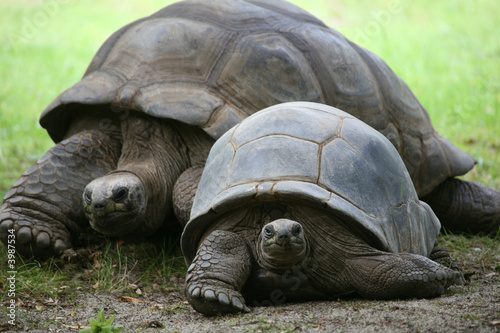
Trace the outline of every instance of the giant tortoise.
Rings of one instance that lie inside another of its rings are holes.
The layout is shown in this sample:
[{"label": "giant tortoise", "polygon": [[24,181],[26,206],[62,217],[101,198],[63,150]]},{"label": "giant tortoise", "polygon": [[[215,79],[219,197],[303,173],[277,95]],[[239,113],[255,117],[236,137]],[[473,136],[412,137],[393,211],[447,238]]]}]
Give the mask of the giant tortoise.
[{"label": "giant tortoise", "polygon": [[436,257],[444,260],[443,250],[435,245],[441,223],[428,205],[419,199],[407,170],[397,151],[386,137],[351,115],[324,104],[300,102],[290,102],[270,107],[247,118],[216,141],[208,157],[194,201],[190,220],[185,227],[181,240],[183,253],[189,266],[185,289],[187,298],[197,311],[208,315],[249,310],[245,303],[245,296],[261,304],[294,300],[323,298],[355,293],[367,298],[378,299],[439,296],[450,284],[461,282],[462,274],[430,259]]},{"label": "giant tortoise", "polygon": [[[251,114],[268,106],[289,101],[319,102],[340,108],[358,117],[388,137],[404,160],[419,195],[433,207],[445,226],[454,230],[495,231],[499,223],[499,191],[455,179],[474,167],[475,160],[438,135],[432,125],[428,114],[404,82],[377,56],[352,42],[305,11],[287,2],[258,0],[242,1],[187,0],[171,5],[148,17],[136,21],[115,32],[100,48],[80,81],[57,97],[41,115],[40,123],[56,143],[36,164],[25,172],[6,195],[0,210],[0,239],[7,242],[7,230],[15,230],[19,253],[49,256],[74,246],[82,232],[89,226],[106,235],[137,238],[153,234],[162,226],[174,227],[176,223],[172,211],[172,200],[176,199],[177,214],[184,224],[189,216],[190,199],[210,147],[224,132]],[[173,193],[174,183],[178,180],[179,195]]]}]

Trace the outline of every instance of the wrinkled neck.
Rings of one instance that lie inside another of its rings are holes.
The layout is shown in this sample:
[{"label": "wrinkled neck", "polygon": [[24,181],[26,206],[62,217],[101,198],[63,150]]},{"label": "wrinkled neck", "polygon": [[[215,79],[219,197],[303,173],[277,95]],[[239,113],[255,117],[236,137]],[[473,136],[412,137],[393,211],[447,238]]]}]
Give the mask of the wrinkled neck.
[{"label": "wrinkled neck", "polygon": [[142,181],[148,197],[147,202],[146,217],[155,224],[161,224],[166,216],[170,212],[172,204],[172,189],[179,175],[189,167],[189,159],[186,152],[186,148],[177,131],[168,121],[131,113],[122,123],[123,149],[115,172],[129,172],[137,176]]}]

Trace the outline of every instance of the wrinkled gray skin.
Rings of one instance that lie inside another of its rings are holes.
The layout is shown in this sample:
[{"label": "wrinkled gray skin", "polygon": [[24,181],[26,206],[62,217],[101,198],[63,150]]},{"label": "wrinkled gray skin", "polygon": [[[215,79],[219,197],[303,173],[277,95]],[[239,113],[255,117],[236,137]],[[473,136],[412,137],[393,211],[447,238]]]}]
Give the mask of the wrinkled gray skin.
[{"label": "wrinkled gray skin", "polygon": [[273,106],[247,118],[224,135],[214,145],[207,160],[191,211],[191,218],[184,230],[181,241],[183,253],[189,265],[185,291],[190,304],[198,311],[206,315],[244,311],[250,311],[245,301],[254,305],[271,304],[285,301],[323,299],[354,293],[366,298],[379,299],[439,296],[449,285],[463,282],[463,277],[447,253],[435,244],[441,225],[429,206],[419,200],[403,161],[391,143],[377,131],[346,113],[323,104],[295,102]]},{"label": "wrinkled gray skin", "polygon": [[[476,161],[438,135],[433,128],[428,114],[403,81],[377,56],[353,43],[306,12],[284,1],[216,1],[194,0],[176,3],[120,29],[105,42],[92,61],[81,81],[60,95],[42,114],[40,122],[56,143],[34,166],[25,172],[6,195],[0,209],[0,238],[5,244],[9,230],[14,230],[18,240],[18,249],[23,255],[51,256],[76,245],[81,235],[89,226],[106,235],[136,239],[155,232],[161,226],[178,224],[170,213],[173,201],[183,224],[189,217],[190,199],[196,187],[196,171],[180,176],[188,168],[202,164],[212,142],[247,116],[271,105],[294,100],[320,102],[341,108],[368,123],[389,138],[404,160],[419,195],[431,204],[446,227],[455,231],[496,233],[500,219],[500,191],[474,183],[468,183],[453,178],[470,170]],[[173,184],[179,176],[182,180],[175,189]]]}]

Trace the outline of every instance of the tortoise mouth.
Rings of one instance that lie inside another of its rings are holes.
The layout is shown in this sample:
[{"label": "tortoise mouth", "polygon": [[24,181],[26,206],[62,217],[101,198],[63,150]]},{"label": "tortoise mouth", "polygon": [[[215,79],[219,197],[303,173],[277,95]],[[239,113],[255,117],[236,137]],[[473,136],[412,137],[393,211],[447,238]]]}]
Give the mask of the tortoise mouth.
[{"label": "tortoise mouth", "polygon": [[262,268],[272,271],[281,271],[289,269],[301,262],[308,256],[309,250],[307,243],[304,239],[298,238],[282,243],[273,238],[263,242],[259,248],[259,256],[258,260]]},{"label": "tortoise mouth", "polygon": [[90,222],[91,227],[98,232],[104,235],[117,237],[126,235],[130,233],[137,228],[139,219],[136,213],[132,212],[115,211],[101,216],[97,214],[87,214]]},{"label": "tortoise mouth", "polygon": [[273,238],[273,239],[266,241],[263,246],[264,251],[268,253],[280,253],[291,254],[296,252],[299,253],[304,249],[305,245],[302,239],[298,238],[289,242],[280,242]]}]

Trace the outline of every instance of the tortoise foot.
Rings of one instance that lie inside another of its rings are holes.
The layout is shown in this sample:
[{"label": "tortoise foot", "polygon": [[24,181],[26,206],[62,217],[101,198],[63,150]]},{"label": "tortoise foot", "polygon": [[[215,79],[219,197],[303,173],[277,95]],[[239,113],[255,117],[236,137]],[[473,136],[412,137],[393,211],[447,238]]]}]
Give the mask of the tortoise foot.
[{"label": "tortoise foot", "polygon": [[50,218],[44,219],[41,215],[39,218],[17,213],[14,209],[2,209],[0,216],[0,240],[11,249],[14,249],[23,256],[30,257],[44,258],[60,254],[65,250],[72,247],[71,238],[70,234],[66,227],[61,223]]},{"label": "tortoise foot", "polygon": [[209,279],[205,280],[201,279],[192,283],[188,283],[186,287],[186,295],[193,308],[199,312],[209,316],[220,314],[244,312],[250,312],[250,309],[245,305],[245,301],[241,293],[235,290],[229,285],[221,281]]}]

